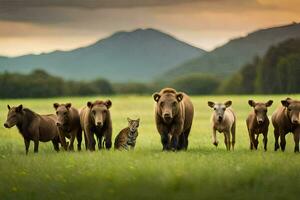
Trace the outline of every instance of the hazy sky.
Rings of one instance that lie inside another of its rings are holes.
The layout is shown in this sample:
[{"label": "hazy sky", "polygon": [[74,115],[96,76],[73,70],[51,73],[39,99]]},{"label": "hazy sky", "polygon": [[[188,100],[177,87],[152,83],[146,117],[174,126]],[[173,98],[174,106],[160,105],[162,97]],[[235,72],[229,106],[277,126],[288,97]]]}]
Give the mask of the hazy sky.
[{"label": "hazy sky", "polygon": [[233,38],[243,36],[247,33],[257,29],[290,23],[294,21],[300,23],[300,0],[178,0],[0,0],[0,55],[4,55],[13,56],[31,53],[49,52],[57,49],[66,50],[90,44],[100,39],[108,36],[116,31],[125,30],[132,30],[138,28],[155,28],[171,34],[179,39],[206,50],[210,50],[224,43]]}]

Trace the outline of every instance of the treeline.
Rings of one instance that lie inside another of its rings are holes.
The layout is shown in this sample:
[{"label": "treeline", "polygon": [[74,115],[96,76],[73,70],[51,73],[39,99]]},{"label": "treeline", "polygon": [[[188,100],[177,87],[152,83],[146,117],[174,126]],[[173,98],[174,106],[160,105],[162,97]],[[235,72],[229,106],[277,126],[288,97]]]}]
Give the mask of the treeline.
[{"label": "treeline", "polygon": [[112,83],[104,79],[98,79],[91,81],[69,81],[57,76],[53,76],[42,70],[36,70],[29,74],[10,73],[6,72],[0,75],[0,98],[27,98],[46,97],[69,96],[85,96],[102,94],[102,95],[125,94],[137,94],[141,95],[145,94],[149,95],[159,90],[163,87],[173,87],[180,91],[184,91],[189,94],[209,94],[216,89],[220,82],[215,77],[196,74],[178,78],[168,83],[159,81],[151,83],[135,83],[131,82],[127,83]]},{"label": "treeline", "polygon": [[6,73],[0,74],[0,98],[18,98],[41,97],[69,96],[83,96],[97,94],[113,94],[113,89],[110,83],[103,79],[99,79],[92,81],[88,82],[70,81],[66,81],[62,78],[50,75],[44,71],[40,70],[36,70],[27,75],[15,73]]},{"label": "treeline", "polygon": [[262,58],[257,57],[253,59],[252,63],[246,65],[230,77],[226,79],[210,75],[200,74],[194,74],[188,75],[171,80],[169,78],[165,80],[156,81],[152,83],[112,83],[104,79],[98,79],[91,81],[69,81],[59,77],[53,76],[42,70],[36,70],[31,73],[26,75],[17,73],[10,73],[6,72],[0,75],[0,98],[18,98],[41,97],[70,96],[106,95],[119,94],[150,94],[164,87],[172,87],[179,91],[183,91],[191,95],[206,94],[248,94],[261,93],[265,94],[278,93],[300,93],[300,39],[290,39],[276,46],[271,47]]},{"label": "treeline", "polygon": [[296,93],[300,93],[300,39],[291,39],[270,48],[267,52],[264,57],[260,58],[255,58],[252,63],[246,65],[239,71],[223,83],[219,88],[217,92],[220,93],[243,94],[249,94],[253,93],[264,94]]}]

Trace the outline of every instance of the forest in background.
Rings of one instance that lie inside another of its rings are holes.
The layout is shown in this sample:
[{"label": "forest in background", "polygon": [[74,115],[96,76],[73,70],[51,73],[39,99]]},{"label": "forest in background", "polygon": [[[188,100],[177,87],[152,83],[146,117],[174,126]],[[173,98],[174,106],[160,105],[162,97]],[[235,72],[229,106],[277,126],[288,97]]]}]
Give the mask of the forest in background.
[{"label": "forest in background", "polygon": [[132,82],[124,83],[113,83],[103,78],[96,79],[91,81],[78,81],[66,80],[62,77],[54,76],[42,70],[35,70],[29,74],[25,74],[6,72],[0,74],[0,98],[18,98],[69,96],[85,96],[99,94],[150,94],[158,90],[163,87],[174,87],[179,91],[183,91],[191,95],[212,94],[261,94],[300,93],[300,39],[289,39],[275,46],[270,47],[266,54],[261,57],[255,57],[252,62],[245,65],[237,72],[230,76],[226,77],[197,73],[186,75],[172,79],[163,80],[159,80],[149,83],[136,83]]}]

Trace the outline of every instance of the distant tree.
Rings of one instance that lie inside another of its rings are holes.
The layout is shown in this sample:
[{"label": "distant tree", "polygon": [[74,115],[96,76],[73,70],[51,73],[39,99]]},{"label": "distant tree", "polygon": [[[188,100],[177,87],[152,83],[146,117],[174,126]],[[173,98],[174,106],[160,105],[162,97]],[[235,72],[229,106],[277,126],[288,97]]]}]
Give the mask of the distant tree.
[{"label": "distant tree", "polygon": [[138,83],[130,82],[132,83],[117,83],[113,86],[116,93],[121,94],[151,94],[154,90],[151,86],[150,84]]},{"label": "distant tree", "polygon": [[257,74],[257,67],[259,64],[260,60],[257,56],[255,58],[251,64],[247,64],[243,67],[238,72],[233,75],[228,79],[222,83],[218,89],[218,93],[233,94],[250,94],[255,92],[255,82]]},{"label": "distant tree", "polygon": [[210,75],[198,74],[194,74],[190,75],[187,75],[182,77],[176,78],[176,79],[172,81],[170,85],[175,88],[176,88],[176,90],[185,92],[189,94],[213,94],[216,90],[218,87],[220,83],[219,79],[215,77]]}]

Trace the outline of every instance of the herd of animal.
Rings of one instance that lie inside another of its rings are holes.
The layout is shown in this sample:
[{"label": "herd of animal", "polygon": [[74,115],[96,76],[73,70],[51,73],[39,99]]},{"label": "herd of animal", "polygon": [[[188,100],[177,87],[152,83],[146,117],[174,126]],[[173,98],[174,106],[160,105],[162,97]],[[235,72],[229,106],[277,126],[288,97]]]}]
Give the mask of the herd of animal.
[{"label": "herd of animal", "polygon": [[[40,115],[21,105],[14,107],[8,106],[8,115],[3,127],[10,128],[16,125],[24,140],[26,155],[29,151],[30,141],[34,141],[34,153],[38,152],[39,141],[44,142],[52,141],[55,150],[59,152],[59,143],[64,150],[73,151],[75,138],[77,141],[77,150],[81,151],[82,135],[84,136],[86,150],[94,151],[97,143],[99,149],[105,148],[109,150],[112,146],[112,122],[110,112],[112,104],[111,100],[103,101],[98,100],[94,102],[88,102],[84,108],[78,110],[71,105],[71,103],[63,104],[55,103],[53,104],[56,114]],[[169,151],[187,150],[188,146],[188,138],[192,125],[194,113],[194,107],[188,95],[171,88],[165,88],[158,92],[153,94],[153,98],[156,103],[155,110],[155,120],[157,129],[161,137],[161,141],[163,149]],[[275,147],[276,152],[280,147],[283,152],[285,150],[286,142],[285,137],[287,133],[293,133],[295,145],[294,151],[299,152],[300,121],[299,117],[300,113],[300,101],[294,100],[288,98],[281,101],[281,106],[272,114],[272,123],[274,127]],[[231,108],[232,102],[228,101],[224,103],[217,103],[209,101],[208,106],[212,108],[213,112],[211,117],[212,129],[212,144],[218,147],[217,132],[224,133],[224,142],[227,150],[234,150],[235,143],[236,121],[236,117],[235,113]],[[272,99],[265,103],[257,102],[249,100],[249,104],[253,109],[246,119],[247,128],[249,133],[250,149],[258,149],[258,138],[261,133],[263,136],[264,150],[267,151],[269,120],[267,114],[268,107],[272,105]],[[124,128],[115,138],[114,148],[118,150],[125,150],[134,149],[138,135],[138,130],[140,119],[133,120],[128,118],[128,127]]]}]

